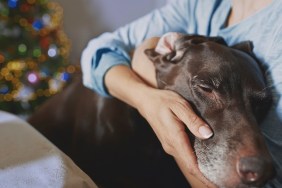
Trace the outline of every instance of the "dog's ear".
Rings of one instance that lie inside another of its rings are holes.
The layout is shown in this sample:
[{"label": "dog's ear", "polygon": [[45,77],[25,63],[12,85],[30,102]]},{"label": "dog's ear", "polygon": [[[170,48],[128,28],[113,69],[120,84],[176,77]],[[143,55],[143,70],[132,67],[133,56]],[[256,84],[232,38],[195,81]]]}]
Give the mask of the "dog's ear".
[{"label": "dog's ear", "polygon": [[175,50],[175,42],[184,34],[174,32],[170,32],[163,35],[158,42],[156,48],[154,49],[148,49],[144,51],[147,56],[154,64],[159,63],[157,64],[164,63],[173,63],[177,60],[177,56],[181,56],[181,54],[177,54]]},{"label": "dog's ear", "polygon": [[155,49],[157,53],[164,55],[173,52],[175,50],[174,45],[175,47],[175,43],[182,35],[182,34],[175,32],[171,32],[164,34],[160,39]]},{"label": "dog's ear", "polygon": [[154,64],[159,62],[159,61],[161,54],[159,54],[159,53],[154,50],[156,49],[146,49],[144,52],[146,55]]},{"label": "dog's ear", "polygon": [[241,42],[230,47],[241,51],[242,51],[250,55],[253,55],[253,45],[251,41],[243,41],[245,42]]},{"label": "dog's ear", "polygon": [[179,58],[182,55],[181,52],[177,52],[176,54],[175,44],[178,39],[183,36],[183,34],[175,32],[170,32],[165,34],[160,38],[160,39],[155,49],[156,53],[162,56],[162,61],[166,62],[175,63]]},{"label": "dog's ear", "polygon": [[176,52],[174,51],[171,52],[167,54],[163,55],[155,51],[157,50],[153,49],[146,49],[144,52],[146,55],[152,62],[155,66],[156,67],[163,65],[168,65],[175,64],[176,61],[174,60],[176,56]]}]

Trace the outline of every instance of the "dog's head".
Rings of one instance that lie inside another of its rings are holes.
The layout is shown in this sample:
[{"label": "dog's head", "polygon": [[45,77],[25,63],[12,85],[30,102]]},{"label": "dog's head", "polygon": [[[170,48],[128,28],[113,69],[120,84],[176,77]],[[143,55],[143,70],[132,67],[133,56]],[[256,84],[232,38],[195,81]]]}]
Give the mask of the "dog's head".
[{"label": "dog's head", "polygon": [[252,51],[252,47],[250,42],[244,42],[232,47],[228,47],[222,38],[214,37],[193,36],[174,33],[168,33],[161,38],[156,48],[146,50],[145,52],[155,65],[158,87],[162,89],[174,90],[191,103],[196,113],[200,116],[210,125],[214,132],[214,136],[208,140],[193,139],[195,152],[198,160],[199,167],[203,174],[214,183],[220,187],[249,187],[260,186],[268,180],[272,175],[274,170],[272,165],[271,158],[267,150],[262,136],[259,130],[258,125],[266,114],[271,104],[271,94],[267,89],[264,77],[261,69],[254,58],[250,55]]}]

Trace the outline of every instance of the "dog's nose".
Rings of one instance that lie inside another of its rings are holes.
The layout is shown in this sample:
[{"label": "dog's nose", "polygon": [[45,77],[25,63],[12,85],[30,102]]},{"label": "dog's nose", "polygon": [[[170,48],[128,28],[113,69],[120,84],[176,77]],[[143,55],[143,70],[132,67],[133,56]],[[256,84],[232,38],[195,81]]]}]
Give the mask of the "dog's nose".
[{"label": "dog's nose", "polygon": [[250,185],[254,185],[258,186],[261,185],[271,178],[274,174],[274,170],[272,165],[271,162],[260,157],[245,157],[240,159],[237,165],[237,171],[243,183]]}]

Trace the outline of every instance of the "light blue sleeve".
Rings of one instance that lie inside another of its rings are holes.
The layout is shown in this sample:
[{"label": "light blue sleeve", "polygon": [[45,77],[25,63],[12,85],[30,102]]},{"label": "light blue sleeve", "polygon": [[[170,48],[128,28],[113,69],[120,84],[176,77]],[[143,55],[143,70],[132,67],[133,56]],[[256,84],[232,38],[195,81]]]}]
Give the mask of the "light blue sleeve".
[{"label": "light blue sleeve", "polygon": [[144,39],[155,36],[159,36],[169,31],[182,32],[187,32],[188,20],[195,8],[197,0],[175,0],[161,8],[157,9],[145,16],[111,33],[105,33],[89,42],[82,54],[81,61],[83,76],[83,82],[86,87],[94,90],[101,95],[105,96],[109,96],[104,84],[104,76],[110,68],[116,65],[125,65],[130,66],[131,59],[129,55],[129,52],[141,43]]}]

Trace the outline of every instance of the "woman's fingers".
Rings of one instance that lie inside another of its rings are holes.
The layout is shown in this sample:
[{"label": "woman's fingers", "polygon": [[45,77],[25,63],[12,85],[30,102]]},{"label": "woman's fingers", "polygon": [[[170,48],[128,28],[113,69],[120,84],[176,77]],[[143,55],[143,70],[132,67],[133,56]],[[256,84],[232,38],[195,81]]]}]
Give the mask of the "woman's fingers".
[{"label": "woman's fingers", "polygon": [[210,138],[213,134],[212,130],[210,128],[201,118],[196,115],[191,106],[186,100],[179,98],[176,102],[171,108],[173,112],[187,127],[195,136],[201,139],[205,139]]}]

